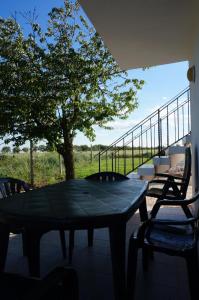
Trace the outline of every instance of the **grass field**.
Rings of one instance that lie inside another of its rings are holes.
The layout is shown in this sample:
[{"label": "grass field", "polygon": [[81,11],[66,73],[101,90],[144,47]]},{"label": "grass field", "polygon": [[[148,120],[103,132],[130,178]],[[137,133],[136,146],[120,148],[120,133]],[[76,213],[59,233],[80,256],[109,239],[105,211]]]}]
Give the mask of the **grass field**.
[{"label": "grass field", "polygon": [[[35,186],[41,186],[53,183],[60,181],[64,179],[64,168],[63,163],[59,161],[59,155],[55,152],[35,152],[34,155],[34,182]],[[10,154],[0,154],[0,177],[7,176],[18,178],[22,179],[30,183],[30,164],[29,153],[22,153],[14,154],[8,153]],[[82,178],[93,173],[98,172],[98,158],[94,158],[97,153],[93,152],[93,158],[91,163],[91,155],[90,151],[86,152],[87,151],[81,152],[79,151],[74,153],[75,165],[75,178]],[[124,174],[124,163],[122,158],[120,157],[118,162],[118,158],[113,160],[113,170]],[[106,159],[102,159],[101,166],[101,171],[105,171],[105,169],[112,170],[112,161],[110,157],[106,163]],[[130,153],[126,153],[126,173],[130,172],[132,165],[132,161],[130,157]],[[134,162],[134,164],[139,164],[139,156]]]}]

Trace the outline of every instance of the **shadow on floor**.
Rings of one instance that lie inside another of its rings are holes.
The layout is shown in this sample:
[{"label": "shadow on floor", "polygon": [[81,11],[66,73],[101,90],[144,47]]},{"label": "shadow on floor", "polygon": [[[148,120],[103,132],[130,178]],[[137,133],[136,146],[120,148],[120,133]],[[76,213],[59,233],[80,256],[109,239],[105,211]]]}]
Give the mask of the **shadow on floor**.
[{"label": "shadow on floor", "polygon": [[[72,264],[78,273],[80,289],[80,300],[113,300],[112,276],[108,230],[104,229],[96,229],[95,232],[94,248],[87,248],[87,231],[76,231],[75,242],[75,246]],[[139,256],[136,291],[136,300],[180,300],[189,300],[189,295],[185,262],[179,258],[171,257],[161,254],[155,254],[154,261],[151,261],[148,272],[143,272],[141,262],[141,254]],[[41,241],[41,273],[44,275],[57,264],[67,264],[67,262],[62,260],[62,256],[59,236],[58,232],[53,231],[44,235]],[[10,237],[9,249],[6,266],[6,271],[15,272],[28,275],[27,261],[22,255],[22,244],[20,235]],[[127,228],[127,249],[128,247],[128,240],[131,233],[138,225],[140,221],[138,212],[129,220]],[[66,232],[66,240],[68,240],[68,232]],[[166,213],[170,214],[169,209]]]}]

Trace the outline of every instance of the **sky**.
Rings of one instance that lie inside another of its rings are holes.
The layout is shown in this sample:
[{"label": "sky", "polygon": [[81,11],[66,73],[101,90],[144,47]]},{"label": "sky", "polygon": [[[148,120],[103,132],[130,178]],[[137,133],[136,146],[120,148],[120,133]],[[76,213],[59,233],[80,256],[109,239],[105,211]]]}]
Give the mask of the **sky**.
[{"label": "sky", "polygon": [[[138,94],[138,108],[129,116],[128,120],[117,120],[110,125],[115,129],[111,130],[106,130],[96,127],[95,126],[96,135],[96,139],[92,144],[104,144],[108,145],[110,144],[121,135],[131,128],[159,107],[175,96],[182,90],[188,86],[188,81],[186,75],[188,67],[188,61],[158,66],[143,70],[141,69],[129,70],[129,73],[135,78],[145,80],[145,84],[141,91]],[[17,13],[17,18],[20,23],[22,22],[19,12],[25,13],[24,12],[36,10],[38,17],[38,22],[43,27],[45,27],[48,13],[51,9],[53,7],[62,5],[63,1],[61,0],[7,0],[0,2],[0,16],[6,18]],[[84,144],[91,144],[89,140],[82,134],[78,133],[73,143],[77,145]],[[26,32],[27,29],[27,25],[23,20],[23,27]]]}]

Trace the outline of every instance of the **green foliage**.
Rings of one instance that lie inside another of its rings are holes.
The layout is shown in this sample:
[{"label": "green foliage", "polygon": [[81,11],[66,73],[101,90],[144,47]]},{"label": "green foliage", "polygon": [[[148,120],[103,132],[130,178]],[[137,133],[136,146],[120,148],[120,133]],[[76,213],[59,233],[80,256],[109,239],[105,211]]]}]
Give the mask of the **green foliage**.
[{"label": "green foliage", "polygon": [[3,153],[7,153],[11,152],[11,148],[9,146],[6,146],[2,147],[1,153],[2,152]]},{"label": "green foliage", "polygon": [[13,153],[19,153],[20,152],[20,148],[17,146],[13,148]]},{"label": "green foliage", "polygon": [[88,145],[81,145],[81,151],[88,151],[90,148]]},{"label": "green foliage", "polygon": [[[62,8],[53,8],[49,14],[48,25],[45,32],[33,18],[28,20],[32,29],[28,36],[24,35],[22,29],[15,19],[11,18],[6,19],[0,18],[0,137],[8,136],[7,141],[12,141],[18,146],[29,140],[47,139],[49,145],[55,148],[64,158],[66,170],[73,168],[72,143],[77,131],[81,131],[92,141],[95,137],[94,124],[108,129],[107,122],[113,121],[115,117],[125,119],[137,106],[136,91],[142,87],[144,81],[128,77],[127,73],[120,69],[98,34],[93,28],[89,26],[76,1],[65,0]],[[67,177],[73,177],[73,171]]]},{"label": "green foliage", "polygon": [[46,145],[46,151],[51,152],[55,151],[55,149],[54,145],[50,144],[47,142]]},{"label": "green foliage", "polygon": [[38,147],[35,143],[32,148],[32,149],[35,153],[36,151],[37,153]]},{"label": "green foliage", "polygon": [[40,145],[36,148],[38,148],[38,151],[45,152],[46,150],[46,146],[44,145]]},{"label": "green foliage", "polygon": [[22,151],[26,153],[27,151],[28,153],[29,149],[28,147],[24,147],[23,146]]}]

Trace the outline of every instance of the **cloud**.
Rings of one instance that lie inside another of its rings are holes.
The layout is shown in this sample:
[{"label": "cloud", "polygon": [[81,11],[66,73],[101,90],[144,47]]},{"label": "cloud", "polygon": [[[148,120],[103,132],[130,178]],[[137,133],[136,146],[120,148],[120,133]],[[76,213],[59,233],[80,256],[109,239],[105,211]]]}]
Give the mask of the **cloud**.
[{"label": "cloud", "polygon": [[136,119],[134,120],[118,120],[110,122],[107,123],[107,126],[109,126],[113,128],[115,130],[120,130],[127,129],[127,130],[133,127],[138,124],[141,120]]}]

